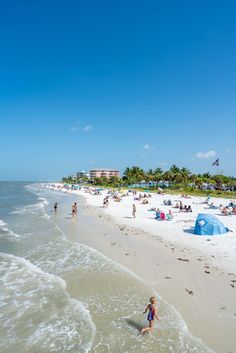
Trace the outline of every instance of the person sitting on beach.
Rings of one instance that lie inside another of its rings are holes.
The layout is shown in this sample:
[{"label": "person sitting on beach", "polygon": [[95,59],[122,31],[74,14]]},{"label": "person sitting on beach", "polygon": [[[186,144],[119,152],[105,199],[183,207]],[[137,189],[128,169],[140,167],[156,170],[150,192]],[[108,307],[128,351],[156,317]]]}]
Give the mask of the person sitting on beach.
[{"label": "person sitting on beach", "polygon": [[175,208],[179,208],[180,207],[178,202],[177,202],[174,207]]},{"label": "person sitting on beach", "polygon": [[222,213],[227,216],[230,214],[227,208],[225,207],[223,207]]},{"label": "person sitting on beach", "polygon": [[159,207],[156,211],[156,217],[154,217],[158,220],[162,219],[161,218],[160,216],[161,214]]},{"label": "person sitting on beach", "polygon": [[169,210],[169,211],[166,215],[166,219],[167,221],[171,221],[173,218],[173,214],[171,210]]},{"label": "person sitting on beach", "polygon": [[142,204],[148,204],[148,200],[146,199],[145,198],[142,202]]},{"label": "person sitting on beach", "polygon": [[192,209],[190,205],[187,207],[187,212],[192,212]]},{"label": "person sitting on beach", "polygon": [[156,314],[156,309],[155,305],[157,302],[156,298],[154,296],[150,298],[150,304],[148,304],[143,313],[146,313],[148,310],[148,314],[147,319],[149,322],[149,326],[144,328],[142,328],[141,332],[142,334],[146,332],[151,331],[152,333],[154,326],[154,319],[160,320],[160,319]]},{"label": "person sitting on beach", "polygon": [[163,222],[166,218],[165,213],[163,212],[161,212],[160,214],[160,218]]}]

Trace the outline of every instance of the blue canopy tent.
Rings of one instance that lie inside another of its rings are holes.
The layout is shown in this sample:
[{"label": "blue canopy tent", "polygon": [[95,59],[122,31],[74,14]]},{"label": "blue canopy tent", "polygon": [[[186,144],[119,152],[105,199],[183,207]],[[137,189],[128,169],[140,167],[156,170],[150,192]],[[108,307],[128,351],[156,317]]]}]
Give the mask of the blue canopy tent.
[{"label": "blue canopy tent", "polygon": [[210,235],[216,235],[223,234],[229,231],[229,229],[224,226],[223,223],[218,220],[218,218],[210,214],[198,214],[195,224],[194,234],[201,235],[209,236]]}]

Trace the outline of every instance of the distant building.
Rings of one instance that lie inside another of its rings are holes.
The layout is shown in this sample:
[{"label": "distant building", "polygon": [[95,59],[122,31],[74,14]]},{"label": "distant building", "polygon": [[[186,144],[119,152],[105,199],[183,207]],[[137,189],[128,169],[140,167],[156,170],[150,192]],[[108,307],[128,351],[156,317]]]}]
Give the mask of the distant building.
[{"label": "distant building", "polygon": [[77,175],[70,175],[69,178],[74,181],[78,180],[77,179]]},{"label": "distant building", "polygon": [[88,179],[90,177],[90,173],[83,171],[79,171],[81,172],[77,172],[77,180],[87,177]]},{"label": "distant building", "polygon": [[119,170],[113,169],[94,169],[90,170],[90,179],[93,180],[94,178],[98,178],[105,177],[109,179],[110,177],[115,176],[119,178],[120,173]]}]

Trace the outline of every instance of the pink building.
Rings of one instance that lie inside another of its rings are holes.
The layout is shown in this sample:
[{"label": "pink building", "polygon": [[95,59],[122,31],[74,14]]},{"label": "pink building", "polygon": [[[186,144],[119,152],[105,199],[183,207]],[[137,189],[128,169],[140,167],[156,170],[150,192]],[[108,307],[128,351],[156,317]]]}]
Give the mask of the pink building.
[{"label": "pink building", "polygon": [[113,169],[94,169],[90,170],[90,179],[105,177],[109,179],[112,175],[113,176],[119,177],[119,170]]}]

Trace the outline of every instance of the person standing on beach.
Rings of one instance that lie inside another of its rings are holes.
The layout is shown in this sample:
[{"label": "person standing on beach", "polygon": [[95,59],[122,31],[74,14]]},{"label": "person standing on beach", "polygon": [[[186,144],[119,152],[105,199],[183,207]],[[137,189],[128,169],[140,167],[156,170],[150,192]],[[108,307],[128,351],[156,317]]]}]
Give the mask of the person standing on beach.
[{"label": "person standing on beach", "polygon": [[136,216],[136,208],[135,204],[133,204],[132,213],[133,218],[137,217]]},{"label": "person standing on beach", "polygon": [[57,212],[57,207],[58,203],[56,201],[54,204],[54,211]]},{"label": "person standing on beach", "polygon": [[154,327],[154,319],[160,320],[160,319],[156,314],[156,309],[155,305],[157,302],[156,298],[154,296],[150,298],[150,305],[149,303],[143,313],[146,313],[148,310],[148,314],[147,319],[149,322],[149,326],[144,328],[141,330],[141,334],[142,334],[149,331],[152,332]]}]

